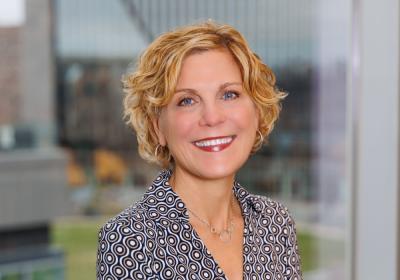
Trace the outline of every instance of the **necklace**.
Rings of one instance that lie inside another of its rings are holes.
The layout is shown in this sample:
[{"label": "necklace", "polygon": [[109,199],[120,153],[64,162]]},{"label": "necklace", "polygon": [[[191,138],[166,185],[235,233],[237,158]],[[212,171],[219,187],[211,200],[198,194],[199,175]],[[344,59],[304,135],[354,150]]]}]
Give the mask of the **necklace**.
[{"label": "necklace", "polygon": [[224,242],[226,243],[230,241],[231,240],[234,227],[234,224],[231,218],[229,216],[229,224],[228,228],[224,229],[220,231],[216,231],[218,230],[208,222],[200,217],[191,210],[188,208],[186,209],[196,218],[204,224],[209,228],[211,233],[214,234],[218,235],[219,239]]}]

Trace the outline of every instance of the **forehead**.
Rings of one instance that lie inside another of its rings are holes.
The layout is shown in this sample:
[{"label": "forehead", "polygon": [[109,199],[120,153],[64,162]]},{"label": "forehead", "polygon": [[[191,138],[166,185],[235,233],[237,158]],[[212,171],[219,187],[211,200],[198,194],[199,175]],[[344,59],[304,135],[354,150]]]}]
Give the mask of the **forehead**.
[{"label": "forehead", "polygon": [[183,60],[180,73],[178,79],[177,87],[182,86],[182,84],[193,83],[234,82],[241,82],[242,80],[240,69],[232,54],[227,49],[215,49],[192,53]]}]

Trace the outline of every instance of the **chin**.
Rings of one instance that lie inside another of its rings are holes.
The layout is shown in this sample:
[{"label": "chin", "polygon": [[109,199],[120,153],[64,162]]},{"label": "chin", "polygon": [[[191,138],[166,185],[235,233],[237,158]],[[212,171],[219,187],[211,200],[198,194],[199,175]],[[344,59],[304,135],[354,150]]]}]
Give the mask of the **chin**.
[{"label": "chin", "polygon": [[211,170],[213,171],[203,172],[199,175],[205,179],[212,180],[216,180],[234,176],[236,174],[237,170],[230,170],[232,171],[226,170]]},{"label": "chin", "polygon": [[199,177],[203,177],[204,179],[215,180],[234,176],[243,164],[235,163],[237,164],[228,163],[230,164],[214,164],[210,165],[196,166],[197,172],[195,173],[198,173]]}]

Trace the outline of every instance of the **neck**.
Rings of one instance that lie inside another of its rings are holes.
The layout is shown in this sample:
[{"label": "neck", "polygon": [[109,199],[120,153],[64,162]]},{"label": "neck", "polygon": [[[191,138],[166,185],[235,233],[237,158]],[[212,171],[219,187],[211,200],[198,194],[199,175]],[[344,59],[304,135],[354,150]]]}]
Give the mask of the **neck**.
[{"label": "neck", "polygon": [[233,214],[233,195],[232,191],[234,179],[234,174],[230,176],[222,178],[205,180],[176,167],[170,179],[170,183],[173,189],[185,203],[187,208],[206,221],[217,228],[224,228],[228,225]]}]

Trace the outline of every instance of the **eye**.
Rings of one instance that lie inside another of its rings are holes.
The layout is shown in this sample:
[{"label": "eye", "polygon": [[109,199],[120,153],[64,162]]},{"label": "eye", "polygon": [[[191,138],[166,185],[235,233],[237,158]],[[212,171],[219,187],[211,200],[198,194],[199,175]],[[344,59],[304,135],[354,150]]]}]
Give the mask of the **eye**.
[{"label": "eye", "polygon": [[194,104],[194,100],[192,98],[186,97],[184,98],[183,98],[178,102],[178,106],[190,106]]},{"label": "eye", "polygon": [[235,99],[239,97],[239,94],[237,92],[231,91],[226,91],[225,93],[224,91],[223,98],[223,99],[227,100],[231,100]]}]

